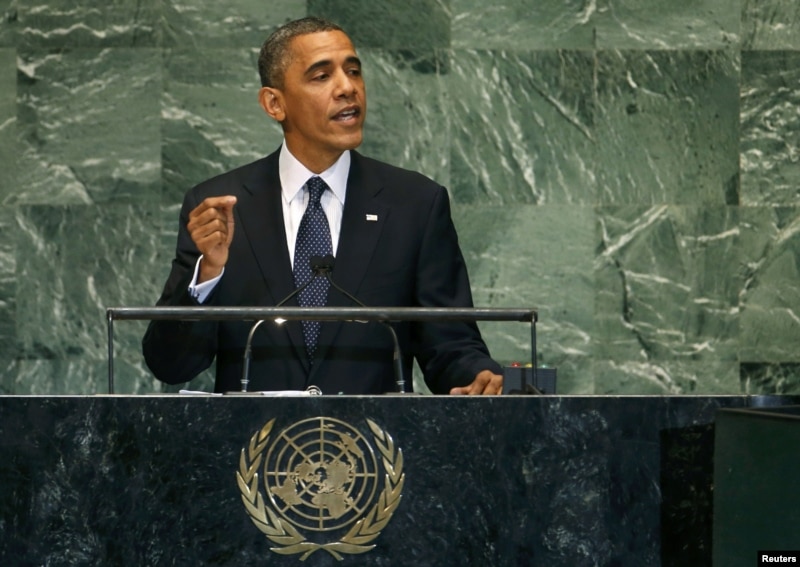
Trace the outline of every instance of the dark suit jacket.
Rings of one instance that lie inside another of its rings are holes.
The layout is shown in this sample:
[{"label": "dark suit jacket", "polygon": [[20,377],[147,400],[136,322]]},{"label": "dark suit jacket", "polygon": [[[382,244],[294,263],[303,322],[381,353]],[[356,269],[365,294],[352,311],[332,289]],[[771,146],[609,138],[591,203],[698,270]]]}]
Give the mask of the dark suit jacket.
[{"label": "dark suit jacket", "polygon": [[[353,152],[340,235],[332,280],[369,306],[473,306],[468,277],[451,218],[447,190],[420,174],[393,167]],[[196,305],[187,290],[199,254],[186,229],[189,212],[208,196],[236,195],[234,236],[225,273],[205,305],[222,306],[273,306],[293,291],[294,286],[282,215],[277,153],[202,183],[187,193],[181,211],[176,256],[158,305]],[[249,390],[300,390],[314,384],[325,394],[376,394],[395,391],[392,362],[392,343],[388,330],[378,324],[323,322],[314,365],[308,364],[299,321],[281,326],[265,322],[254,335]],[[244,347],[252,322],[189,322],[155,321],[150,324],[142,343],[146,362],[157,378],[171,384],[189,381],[216,360],[216,391],[239,391]],[[416,357],[433,393],[447,393],[452,386],[469,384],[480,370],[489,369],[500,374],[501,368],[491,360],[476,325],[463,323],[403,323],[394,325],[401,344],[405,374],[410,385],[412,356]],[[352,306],[352,302],[331,287],[327,305]],[[367,215],[377,215],[377,221],[367,221]]]}]

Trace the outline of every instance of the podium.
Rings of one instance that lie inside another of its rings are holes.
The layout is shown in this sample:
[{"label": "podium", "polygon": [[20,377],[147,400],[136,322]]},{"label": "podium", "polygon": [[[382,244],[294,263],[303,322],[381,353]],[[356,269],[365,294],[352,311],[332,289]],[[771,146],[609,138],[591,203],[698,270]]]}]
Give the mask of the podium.
[{"label": "podium", "polygon": [[[575,567],[595,565],[710,565],[711,551],[714,421],[718,410],[781,406],[800,402],[797,398],[736,396],[513,396],[479,397],[417,396],[326,396],[285,398],[169,395],[137,396],[0,396],[0,565],[365,565],[465,565]],[[290,513],[290,500],[328,501],[324,512],[304,519]],[[300,434],[309,433],[329,436],[322,451]],[[349,477],[338,464],[360,463]],[[314,521],[327,528],[314,532]],[[370,549],[346,548],[341,542]],[[355,487],[374,481],[365,491]]]}]

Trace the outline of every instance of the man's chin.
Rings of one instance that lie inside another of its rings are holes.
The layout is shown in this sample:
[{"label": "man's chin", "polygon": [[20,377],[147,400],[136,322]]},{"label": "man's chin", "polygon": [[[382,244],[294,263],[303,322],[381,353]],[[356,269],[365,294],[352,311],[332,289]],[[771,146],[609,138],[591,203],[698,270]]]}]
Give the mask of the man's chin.
[{"label": "man's chin", "polygon": [[341,145],[340,147],[342,151],[355,149],[360,146],[363,140],[363,135],[360,134],[356,136],[343,136],[341,140]]}]

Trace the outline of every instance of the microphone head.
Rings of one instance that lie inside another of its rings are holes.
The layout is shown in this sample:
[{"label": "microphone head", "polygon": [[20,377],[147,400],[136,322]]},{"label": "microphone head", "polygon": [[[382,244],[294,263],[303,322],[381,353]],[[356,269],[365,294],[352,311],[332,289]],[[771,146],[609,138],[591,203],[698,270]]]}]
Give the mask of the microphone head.
[{"label": "microphone head", "polygon": [[317,274],[323,274],[331,272],[334,266],[334,257],[329,254],[324,256],[310,256],[310,263],[312,271]]}]

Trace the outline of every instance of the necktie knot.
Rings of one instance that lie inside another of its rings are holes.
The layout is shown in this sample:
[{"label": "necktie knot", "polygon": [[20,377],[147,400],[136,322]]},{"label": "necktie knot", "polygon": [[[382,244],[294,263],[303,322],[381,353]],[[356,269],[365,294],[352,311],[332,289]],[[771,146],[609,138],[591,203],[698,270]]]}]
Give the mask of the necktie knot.
[{"label": "necktie knot", "polygon": [[322,195],[327,188],[327,184],[318,176],[314,176],[309,179],[306,184],[309,192],[309,206],[319,206]]}]

